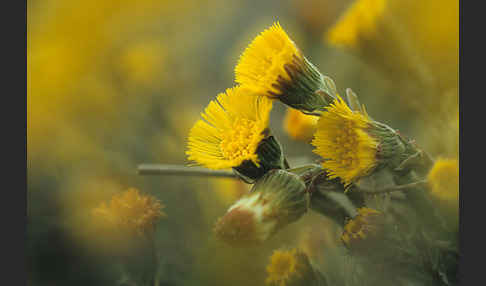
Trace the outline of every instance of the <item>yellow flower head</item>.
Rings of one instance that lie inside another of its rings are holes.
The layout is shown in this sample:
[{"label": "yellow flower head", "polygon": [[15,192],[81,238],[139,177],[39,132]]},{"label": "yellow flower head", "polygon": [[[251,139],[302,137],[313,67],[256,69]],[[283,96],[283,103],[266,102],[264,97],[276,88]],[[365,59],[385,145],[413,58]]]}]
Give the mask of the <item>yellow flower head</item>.
[{"label": "yellow flower head", "polygon": [[306,254],[300,250],[296,249],[290,250],[276,250],[271,257],[269,265],[267,267],[267,274],[266,285],[273,286],[302,285],[325,285],[325,278],[316,270],[312,266]]},{"label": "yellow flower head", "polygon": [[294,56],[302,57],[297,47],[287,34],[278,22],[258,35],[244,52],[241,57],[238,64],[235,69],[236,78],[236,82],[245,85],[255,91],[262,94],[267,94],[267,90],[277,93],[280,91],[271,85],[277,82],[278,78],[282,77],[288,80],[290,79],[283,65],[292,63]]},{"label": "yellow flower head", "polygon": [[454,202],[458,202],[459,192],[459,164],[458,160],[454,159],[438,159],[430,171],[427,178],[430,186],[431,193],[438,198],[447,201]]},{"label": "yellow flower head", "polygon": [[215,101],[211,101],[202,116],[206,121],[200,120],[196,122],[189,134],[187,155],[189,160],[193,160],[199,164],[211,169],[220,169],[231,168],[239,166],[246,161],[250,161],[259,167],[259,159],[256,152],[259,144],[268,134],[269,113],[272,107],[272,102],[265,97],[258,96],[237,86],[226,90],[226,93],[220,93]]},{"label": "yellow flower head", "polygon": [[342,242],[350,249],[360,249],[368,245],[372,242],[380,235],[383,228],[383,224],[384,222],[382,214],[380,212],[370,208],[363,207],[358,209],[358,214],[353,219],[349,220],[344,227],[344,231],[341,237]]},{"label": "yellow flower head", "polygon": [[121,231],[135,232],[139,234],[153,231],[156,223],[162,217],[166,216],[162,210],[164,207],[157,199],[151,196],[140,194],[138,190],[133,188],[131,188],[126,191],[119,194],[115,194],[109,203],[103,203],[98,207],[93,210],[93,215],[96,217],[105,221],[114,227]]},{"label": "yellow flower head", "polygon": [[270,263],[267,267],[268,276],[266,280],[266,285],[271,285],[276,284],[281,286],[285,286],[287,281],[291,276],[296,274],[297,268],[297,261],[296,257],[297,249],[292,250],[288,251],[275,250],[273,254],[270,259]]},{"label": "yellow flower head", "polygon": [[[320,73],[303,55],[295,44],[277,22],[254,39],[252,43],[248,46],[241,56],[239,61],[235,69],[235,74],[236,82],[258,94],[264,95],[274,99],[278,99],[282,102],[294,108],[311,112],[324,106],[330,101],[335,92],[334,85],[331,79],[323,77]],[[325,98],[322,94],[316,94],[317,91],[324,91]]]},{"label": "yellow flower head", "polygon": [[361,38],[370,38],[376,31],[377,20],[381,17],[385,9],[387,0],[356,0],[340,18],[336,24],[329,30],[326,36],[328,41],[332,44],[338,46],[351,47],[355,47]]},{"label": "yellow flower head", "polygon": [[310,115],[307,115],[296,109],[288,108],[284,120],[284,129],[288,135],[292,138],[296,140],[307,141],[311,140],[316,129],[318,117]]},{"label": "yellow flower head", "polygon": [[325,159],[322,165],[328,172],[330,179],[339,177],[344,184],[347,185],[359,178],[369,173],[377,164],[377,150],[379,143],[376,139],[369,134],[368,130],[373,128],[371,121],[367,114],[351,110],[339,96],[332,105],[327,108],[327,112],[324,112],[319,119],[312,144],[317,148],[313,151]]}]

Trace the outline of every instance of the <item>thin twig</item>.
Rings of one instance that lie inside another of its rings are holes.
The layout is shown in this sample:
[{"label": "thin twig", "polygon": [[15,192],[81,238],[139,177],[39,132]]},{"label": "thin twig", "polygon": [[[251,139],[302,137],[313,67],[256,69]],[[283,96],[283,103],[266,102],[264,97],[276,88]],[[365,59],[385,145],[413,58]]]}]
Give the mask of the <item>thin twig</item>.
[{"label": "thin twig", "polygon": [[170,175],[193,176],[216,177],[238,178],[236,174],[231,171],[219,170],[210,170],[205,168],[199,167],[192,167],[180,165],[158,164],[142,164],[137,167],[137,171],[139,175]]},{"label": "thin twig", "polygon": [[412,183],[394,186],[393,187],[389,187],[374,191],[369,190],[360,188],[358,186],[359,191],[366,194],[376,194],[389,193],[397,191],[403,191],[407,189],[413,188],[427,183],[427,180],[421,180]]}]

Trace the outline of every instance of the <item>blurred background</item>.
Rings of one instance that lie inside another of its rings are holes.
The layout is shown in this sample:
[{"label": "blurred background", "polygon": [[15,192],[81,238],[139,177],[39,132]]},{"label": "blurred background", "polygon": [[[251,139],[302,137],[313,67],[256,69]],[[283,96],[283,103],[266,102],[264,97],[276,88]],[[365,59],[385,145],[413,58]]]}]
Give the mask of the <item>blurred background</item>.
[{"label": "blurred background", "polygon": [[[137,165],[143,163],[186,164],[185,148],[188,132],[206,106],[217,94],[234,85],[234,69],[240,55],[253,38],[277,20],[309,59],[324,74],[333,78],[341,95],[351,87],[373,118],[400,130],[403,135],[412,138],[435,158],[458,158],[458,1],[419,1],[401,0],[389,1],[375,27],[376,32],[360,43],[346,46],[329,40],[328,33],[354,1],[347,0],[244,0],[236,1],[214,0],[112,0],[94,1],[28,0],[28,211],[27,242],[29,285],[119,285],[119,274],[114,255],[96,241],[98,234],[92,227],[91,210],[118,193],[133,187],[160,200],[167,216],[157,223],[155,237],[160,285],[264,285],[266,264],[273,250],[283,246],[323,247],[325,240],[329,246],[341,233],[321,230],[336,228],[326,217],[309,214],[298,222],[289,226],[263,246],[247,249],[235,249],[215,239],[212,230],[214,223],[249,186],[238,181],[229,179],[137,175]],[[293,165],[318,159],[307,140],[293,135],[285,128],[287,108],[276,101],[271,116],[271,127]],[[313,254],[313,259],[324,259],[329,247]],[[372,11],[379,1],[368,0],[365,11]],[[402,42],[408,45],[404,52]]]}]

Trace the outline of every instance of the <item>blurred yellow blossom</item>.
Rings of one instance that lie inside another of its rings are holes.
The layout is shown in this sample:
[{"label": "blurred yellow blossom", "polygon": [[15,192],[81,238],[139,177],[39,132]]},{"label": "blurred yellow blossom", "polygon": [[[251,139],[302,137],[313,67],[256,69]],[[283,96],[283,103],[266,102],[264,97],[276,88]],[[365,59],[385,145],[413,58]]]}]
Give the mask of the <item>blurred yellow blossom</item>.
[{"label": "blurred yellow blossom", "polygon": [[431,192],[434,196],[442,200],[454,203],[458,203],[459,193],[459,164],[458,160],[454,159],[444,159],[442,158],[437,160],[432,168],[429,173],[427,178],[430,186]]},{"label": "blurred yellow blossom", "polygon": [[320,273],[318,270],[314,269],[306,254],[300,250],[295,248],[291,250],[275,250],[270,258],[270,262],[267,267],[267,278],[264,284],[271,286],[286,286],[301,285],[312,286],[327,285],[325,278]]},{"label": "blurred yellow blossom", "polygon": [[298,250],[294,249],[289,251],[284,251],[276,250],[271,257],[270,263],[267,267],[268,279],[267,277],[266,284],[269,285],[274,282],[278,282],[278,285],[282,286],[286,285],[285,281],[292,275],[295,275],[297,268],[297,260],[295,257],[296,251]]},{"label": "blurred yellow blossom", "polygon": [[387,2],[386,0],[356,0],[341,17],[335,25],[328,32],[326,36],[328,41],[336,46],[353,47],[357,45],[361,38],[366,38],[370,37],[377,32],[376,25],[377,19],[383,15]]},{"label": "blurred yellow blossom", "polygon": [[93,210],[93,215],[98,219],[105,220],[110,224],[123,231],[135,232],[140,234],[153,232],[157,221],[162,217],[166,216],[162,210],[164,207],[156,198],[146,195],[142,195],[137,189],[131,188],[126,191],[119,194],[114,195],[108,204],[104,202],[98,207]]},{"label": "blurred yellow blossom", "polygon": [[298,110],[292,108],[288,108],[284,120],[283,125],[284,129],[288,135],[292,138],[296,140],[307,141],[311,140],[316,129],[317,123],[319,117],[311,115],[307,115]]},{"label": "blurred yellow blossom", "polygon": [[143,42],[136,43],[126,48],[120,55],[119,67],[122,74],[127,79],[137,84],[150,84],[160,73],[160,69],[165,56],[166,51],[165,50],[161,43],[154,41],[141,41]]},{"label": "blurred yellow blossom", "polygon": [[422,59],[432,68],[441,85],[445,88],[457,86],[458,82],[459,44],[459,0],[437,0],[415,1],[399,0],[401,1],[393,1],[392,8],[395,18],[399,21],[408,29],[411,40],[416,48],[416,52],[422,55]]}]

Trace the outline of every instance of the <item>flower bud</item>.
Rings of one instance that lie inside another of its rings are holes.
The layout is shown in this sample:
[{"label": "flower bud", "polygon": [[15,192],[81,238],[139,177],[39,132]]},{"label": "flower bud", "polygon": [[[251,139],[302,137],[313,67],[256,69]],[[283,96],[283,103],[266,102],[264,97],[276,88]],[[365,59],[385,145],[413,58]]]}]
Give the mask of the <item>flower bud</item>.
[{"label": "flower bud", "polygon": [[249,193],[245,195],[229,208],[226,214],[218,220],[215,226],[215,231],[217,236],[230,244],[237,246],[245,246],[263,242],[285,226],[299,219],[307,210],[307,197],[306,188],[304,182],[296,175],[283,170],[272,170],[256,182]]}]

